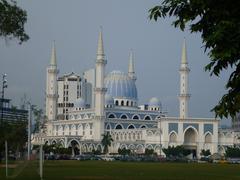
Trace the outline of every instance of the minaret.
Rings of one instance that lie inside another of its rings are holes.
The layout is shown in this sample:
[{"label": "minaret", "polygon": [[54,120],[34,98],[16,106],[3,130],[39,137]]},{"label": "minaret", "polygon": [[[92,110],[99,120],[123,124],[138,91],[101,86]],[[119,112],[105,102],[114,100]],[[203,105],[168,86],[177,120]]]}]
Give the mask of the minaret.
[{"label": "minaret", "polygon": [[97,51],[96,66],[96,76],[95,95],[95,118],[94,127],[95,131],[94,132],[94,136],[95,140],[101,140],[102,136],[102,135],[104,132],[104,127],[105,113],[104,108],[105,98],[105,94],[107,90],[104,85],[105,70],[105,66],[107,63],[106,59],[105,61],[104,49],[103,45],[102,32],[100,31],[99,35]]},{"label": "minaret", "polygon": [[134,68],[134,61],[133,52],[131,49],[130,53],[129,62],[128,71],[128,75],[132,80],[136,81],[136,78]]},{"label": "minaret", "polygon": [[46,115],[48,119],[48,121],[51,121],[56,120],[57,114],[57,100],[58,96],[57,87],[57,76],[58,72],[56,58],[56,54],[55,45],[53,42],[52,52],[50,61],[50,65],[47,67],[47,71],[46,90]]},{"label": "minaret", "polygon": [[182,54],[180,70],[179,69],[180,75],[180,87],[179,102],[180,114],[180,118],[183,119],[188,118],[188,101],[190,97],[190,94],[188,94],[188,75],[190,71],[190,69],[188,67],[187,57],[186,50],[186,43],[184,38],[184,40],[182,50]]}]

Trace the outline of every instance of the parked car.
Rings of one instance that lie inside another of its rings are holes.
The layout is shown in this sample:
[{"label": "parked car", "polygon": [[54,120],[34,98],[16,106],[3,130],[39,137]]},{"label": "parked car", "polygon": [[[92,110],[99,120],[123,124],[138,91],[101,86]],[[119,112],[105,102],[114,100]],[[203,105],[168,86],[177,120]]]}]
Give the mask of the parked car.
[{"label": "parked car", "polygon": [[233,164],[240,164],[240,158],[231,158],[227,159],[227,162]]},{"label": "parked car", "polygon": [[101,156],[102,160],[107,161],[112,161],[116,160],[112,157],[107,156],[103,156],[102,158]]}]

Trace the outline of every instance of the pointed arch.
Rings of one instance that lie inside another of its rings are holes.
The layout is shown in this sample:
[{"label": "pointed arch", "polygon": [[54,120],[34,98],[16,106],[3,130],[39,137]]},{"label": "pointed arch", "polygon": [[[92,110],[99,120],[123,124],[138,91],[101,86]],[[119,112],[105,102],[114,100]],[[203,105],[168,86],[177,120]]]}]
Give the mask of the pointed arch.
[{"label": "pointed arch", "polygon": [[177,135],[175,131],[172,131],[169,136],[169,143],[177,143]]},{"label": "pointed arch", "polygon": [[140,126],[140,129],[144,129],[148,127],[144,124]]},{"label": "pointed arch", "polygon": [[212,143],[212,134],[209,132],[208,131],[205,135],[205,143]]},{"label": "pointed arch", "polygon": [[189,127],[185,129],[184,134],[184,144],[196,144],[197,140],[197,134],[198,134],[196,129],[194,127],[190,126]]},{"label": "pointed arch", "polygon": [[124,129],[122,124],[117,124],[114,129]]},{"label": "pointed arch", "polygon": [[122,119],[129,119],[127,115],[125,114],[123,114],[119,117]]},{"label": "pointed arch", "polygon": [[116,118],[116,115],[113,113],[112,113],[108,115],[108,118]]},{"label": "pointed arch", "polygon": [[144,120],[152,120],[152,118],[148,115],[147,114],[144,118]]},{"label": "pointed arch", "polygon": [[136,127],[132,124],[131,124],[126,128],[129,129],[136,129]]},{"label": "pointed arch", "polygon": [[138,114],[134,114],[136,115],[133,115],[132,119],[140,119],[140,116]]}]

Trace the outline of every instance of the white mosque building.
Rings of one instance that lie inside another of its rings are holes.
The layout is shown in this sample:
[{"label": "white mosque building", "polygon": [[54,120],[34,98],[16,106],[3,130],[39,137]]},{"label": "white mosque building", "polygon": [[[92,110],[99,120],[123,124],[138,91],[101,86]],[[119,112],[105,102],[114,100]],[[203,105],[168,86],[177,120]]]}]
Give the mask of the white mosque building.
[{"label": "white mosque building", "polygon": [[[51,144],[56,143],[60,143],[65,147],[78,147],[80,153],[103,149],[101,142],[102,136],[105,132],[109,131],[114,141],[110,148],[110,152],[117,153],[119,148],[125,148],[137,153],[144,153],[145,149],[152,149],[159,154],[163,154],[161,149],[170,146],[182,145],[186,148],[191,150],[194,156],[199,157],[202,149],[209,150],[213,153],[223,153],[226,146],[231,146],[235,144],[240,144],[240,132],[224,131],[219,129],[219,120],[212,118],[193,118],[188,116],[188,103],[190,96],[188,90],[188,77],[190,70],[188,66],[185,41],[183,42],[180,70],[180,74],[179,117],[170,117],[166,114],[162,112],[160,100],[154,97],[145,105],[138,105],[138,95],[135,83],[137,79],[134,68],[134,64],[133,53],[130,54],[128,74],[118,71],[113,71],[105,76],[105,67],[107,63],[104,52],[102,33],[101,31],[99,35],[95,68],[85,72],[83,78],[73,73],[58,77],[58,72],[55,47],[53,46],[50,64],[47,68],[46,97],[46,117],[47,115],[46,132],[41,137],[43,141]],[[36,134],[34,141],[36,143],[40,141],[40,136]]]}]

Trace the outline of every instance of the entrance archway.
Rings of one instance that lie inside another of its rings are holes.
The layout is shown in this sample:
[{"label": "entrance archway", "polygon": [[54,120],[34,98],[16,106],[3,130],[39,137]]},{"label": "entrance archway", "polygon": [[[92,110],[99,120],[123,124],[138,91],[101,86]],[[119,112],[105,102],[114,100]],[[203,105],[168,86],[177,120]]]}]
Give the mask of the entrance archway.
[{"label": "entrance archway", "polygon": [[72,156],[79,155],[80,147],[80,146],[77,140],[71,140],[68,147],[72,148]]},{"label": "entrance archway", "polygon": [[189,149],[191,151],[192,157],[192,158],[196,158],[197,156],[197,132],[194,128],[190,127],[185,131],[184,136],[184,148]]}]

